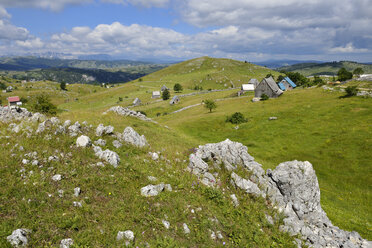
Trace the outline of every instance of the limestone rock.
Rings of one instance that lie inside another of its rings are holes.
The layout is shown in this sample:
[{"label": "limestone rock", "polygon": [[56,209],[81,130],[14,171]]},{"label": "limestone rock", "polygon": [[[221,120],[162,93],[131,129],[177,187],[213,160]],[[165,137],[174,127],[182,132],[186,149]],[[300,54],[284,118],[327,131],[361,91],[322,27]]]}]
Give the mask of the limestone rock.
[{"label": "limestone rock", "polygon": [[62,176],[59,174],[57,174],[53,176],[52,179],[53,181],[57,182],[62,180]]},{"label": "limestone rock", "polygon": [[236,207],[239,206],[239,202],[235,194],[231,194],[230,197],[232,201],[234,206]]},{"label": "limestone rock", "polygon": [[95,155],[101,159],[102,159],[109,163],[116,168],[119,164],[120,162],[120,158],[117,153],[112,151],[108,149],[102,151],[102,149],[98,146],[93,145],[93,150],[94,148]]},{"label": "limestone rock", "polygon": [[75,189],[74,187],[74,196],[77,197],[80,195],[81,191],[80,187],[76,187]]},{"label": "limestone rock", "polygon": [[256,184],[239,176],[234,172],[232,172],[231,177],[231,183],[238,188],[242,189],[243,190],[247,193],[256,195],[257,196],[261,195],[262,194],[260,190]]},{"label": "limestone rock", "polygon": [[81,136],[77,138],[76,143],[77,147],[87,147],[92,145],[91,141],[89,137],[84,135],[81,135]]},{"label": "limestone rock", "polygon": [[101,136],[106,134],[108,135],[113,134],[114,130],[114,127],[112,126],[106,126],[106,128],[103,124],[99,124],[97,128],[96,129],[96,136]]},{"label": "limestone rock", "polygon": [[14,247],[24,247],[28,245],[28,235],[31,231],[27,229],[21,228],[23,229],[17,229],[13,231],[11,235],[7,236],[7,241]]},{"label": "limestone rock", "polygon": [[65,239],[61,240],[60,244],[60,248],[70,248],[70,245],[71,247],[74,243],[74,241],[70,238]]},{"label": "limestone rock", "polygon": [[113,146],[116,148],[118,148],[122,147],[122,145],[118,140],[114,140],[113,142]]},{"label": "limestone rock", "polygon": [[77,136],[80,132],[81,134],[81,126],[79,122],[78,121],[76,122],[72,125],[68,127],[68,129],[70,136],[75,137],[73,136]]},{"label": "limestone rock", "polygon": [[103,113],[106,114],[109,112],[113,112],[121,116],[129,116],[137,118],[141,120],[146,121],[154,122],[153,120],[147,117],[143,114],[142,113],[131,110],[130,109],[119,106],[114,106],[116,107],[111,107],[110,109]]},{"label": "limestone rock", "polygon": [[138,147],[143,147],[147,145],[147,143],[146,139],[144,135],[140,136],[132,127],[126,127],[123,133],[121,134],[119,134],[119,138],[128,143],[134,145]]},{"label": "limestone rock", "polygon": [[102,139],[98,139],[98,140],[94,142],[95,145],[104,146],[106,145],[106,141]]},{"label": "limestone rock", "polygon": [[151,184],[146,186],[142,188],[141,189],[141,195],[147,197],[155,196],[159,194],[160,192],[164,190],[165,186],[162,182],[161,184],[155,185],[151,185]]},{"label": "limestone rock", "polygon": [[189,234],[190,232],[190,230],[186,223],[183,223],[183,229],[185,234]]},{"label": "limestone rock", "polygon": [[162,222],[165,228],[168,229],[170,228],[170,223],[168,221],[164,220],[162,220]]}]

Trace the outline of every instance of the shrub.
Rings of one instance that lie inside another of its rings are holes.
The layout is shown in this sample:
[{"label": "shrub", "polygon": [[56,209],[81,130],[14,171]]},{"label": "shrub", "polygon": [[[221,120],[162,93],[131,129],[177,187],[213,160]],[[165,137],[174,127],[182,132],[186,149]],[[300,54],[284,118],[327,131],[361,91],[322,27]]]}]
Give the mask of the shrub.
[{"label": "shrub", "polygon": [[23,104],[26,104],[28,101],[28,99],[24,97],[21,97],[20,100]]},{"label": "shrub", "polygon": [[346,95],[343,97],[347,97],[356,96],[358,92],[357,86],[349,86],[345,89]]},{"label": "shrub", "polygon": [[237,124],[244,123],[248,121],[244,116],[242,113],[238,112],[234,113],[233,115],[229,116],[226,118],[226,122],[231,122],[233,124]]},{"label": "shrub", "polygon": [[168,89],[165,89],[162,94],[162,99],[164,100],[168,100],[170,97],[170,93]]},{"label": "shrub", "polygon": [[36,112],[40,112],[46,114],[55,115],[57,111],[57,107],[53,104],[50,101],[49,97],[44,95],[38,95],[35,97],[35,101],[34,104],[30,107]]},{"label": "shrub", "polygon": [[119,100],[120,102],[124,100],[123,99],[122,97],[119,97]]},{"label": "shrub", "polygon": [[340,81],[345,81],[349,79],[352,79],[353,74],[345,69],[346,68],[341,68],[338,72],[337,74],[339,82]]},{"label": "shrub", "polygon": [[269,99],[269,96],[265,94],[262,94],[261,97],[261,101],[264,101]]},{"label": "shrub", "polygon": [[61,82],[60,85],[61,90],[67,91],[65,90],[67,90],[66,87],[66,83],[65,82]]},{"label": "shrub", "polygon": [[2,82],[0,82],[0,88],[1,90],[5,90],[7,88],[5,84]]},{"label": "shrub", "polygon": [[179,92],[183,90],[183,88],[181,84],[177,83],[174,85],[174,90],[175,92]]},{"label": "shrub", "polygon": [[212,112],[212,110],[217,108],[217,107],[216,103],[212,100],[205,100],[204,103],[205,108],[209,109],[210,112]]}]

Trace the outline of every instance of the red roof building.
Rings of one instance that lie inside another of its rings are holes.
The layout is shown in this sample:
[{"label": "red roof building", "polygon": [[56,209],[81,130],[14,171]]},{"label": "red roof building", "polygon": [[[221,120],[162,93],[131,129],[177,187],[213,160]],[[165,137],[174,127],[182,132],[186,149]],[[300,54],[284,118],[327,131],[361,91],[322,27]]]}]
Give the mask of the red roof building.
[{"label": "red roof building", "polygon": [[7,98],[8,102],[9,107],[10,106],[15,105],[22,105],[22,102],[21,102],[19,97],[17,96],[13,96],[15,97],[9,97]]}]

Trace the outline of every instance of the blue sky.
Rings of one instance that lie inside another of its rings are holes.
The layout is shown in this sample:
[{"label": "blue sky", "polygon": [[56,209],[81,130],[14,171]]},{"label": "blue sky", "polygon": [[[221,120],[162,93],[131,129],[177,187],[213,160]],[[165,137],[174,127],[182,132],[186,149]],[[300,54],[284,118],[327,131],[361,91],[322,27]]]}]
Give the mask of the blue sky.
[{"label": "blue sky", "polygon": [[369,0],[313,0],[309,1],[287,0],[232,0],[228,1],[212,0],[49,0],[0,0],[0,51],[2,55],[17,55],[53,52],[66,54],[67,57],[76,57],[81,55],[108,54],[116,58],[139,59],[157,59],[180,60],[202,56],[225,57],[243,60],[255,61],[293,59],[298,60],[353,60],[363,62],[372,62],[372,5]]}]

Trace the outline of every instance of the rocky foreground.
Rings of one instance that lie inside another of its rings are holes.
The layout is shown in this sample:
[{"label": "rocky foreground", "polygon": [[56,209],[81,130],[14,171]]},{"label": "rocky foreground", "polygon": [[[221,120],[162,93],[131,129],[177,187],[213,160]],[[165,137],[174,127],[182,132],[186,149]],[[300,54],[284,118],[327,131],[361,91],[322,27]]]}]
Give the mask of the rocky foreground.
[{"label": "rocky foreground", "polygon": [[[229,171],[231,180],[231,185],[242,190],[248,195],[264,198],[274,208],[285,215],[284,224],[280,227],[283,232],[287,232],[294,236],[299,234],[303,239],[296,239],[298,247],[305,245],[312,247],[372,247],[372,243],[361,238],[357,232],[344,231],[333,225],[320,205],[320,191],[318,181],[314,170],[310,162],[292,161],[281,163],[273,170],[264,170],[248,152],[248,148],[242,144],[228,140],[222,142],[200,146],[190,155],[187,170],[197,176],[201,183],[207,187],[218,188],[220,179],[219,171],[223,169]],[[101,149],[107,142],[100,137],[107,135],[114,137],[113,146],[119,148],[124,143],[142,148],[148,146],[147,140],[143,135],[139,135],[133,128],[128,127],[122,132],[114,132],[114,127],[101,124],[95,128],[95,137],[86,136],[87,130],[94,128],[86,123],[81,124],[77,121],[73,124],[69,121],[62,122],[56,117],[48,118],[38,113],[34,114],[22,108],[13,109],[5,108],[0,108],[0,121],[8,123],[8,128],[15,133],[23,132],[27,136],[43,133],[47,130],[54,130],[52,135],[66,134],[76,138],[76,147],[93,150],[96,157],[100,160],[115,167],[120,166],[121,159],[115,151]],[[19,227],[7,237],[8,242],[15,247],[27,246],[28,240],[33,235],[27,228]],[[137,190],[144,197],[153,197],[164,191],[172,191],[172,185],[161,183],[155,185],[151,184]],[[117,232],[117,241],[124,240],[126,245],[130,245],[135,238],[134,233],[130,230]],[[38,165],[37,154],[28,154],[21,162],[25,164],[30,163]],[[67,248],[73,245],[74,241],[67,237],[60,242],[60,247]],[[239,202],[235,194],[230,195],[233,206],[239,206]],[[155,161],[159,159],[159,154],[155,152],[148,152],[151,159]],[[274,216],[266,215],[267,221],[271,223],[279,220]],[[60,181],[63,177],[57,173],[51,180]],[[240,176],[242,169],[249,172],[249,177]],[[29,122],[39,123],[34,131],[30,126]],[[184,223],[184,234],[190,233],[188,225]],[[81,190],[77,187],[74,191],[75,196],[79,196]],[[73,206],[82,207],[81,202],[75,201]],[[163,219],[163,225],[169,228],[170,223]],[[51,156],[47,160],[58,160],[58,156]],[[103,162],[98,162],[97,166],[103,165]],[[214,232],[214,237],[221,235]],[[92,138],[99,139],[93,142]],[[156,179],[148,178],[155,181]]]}]

